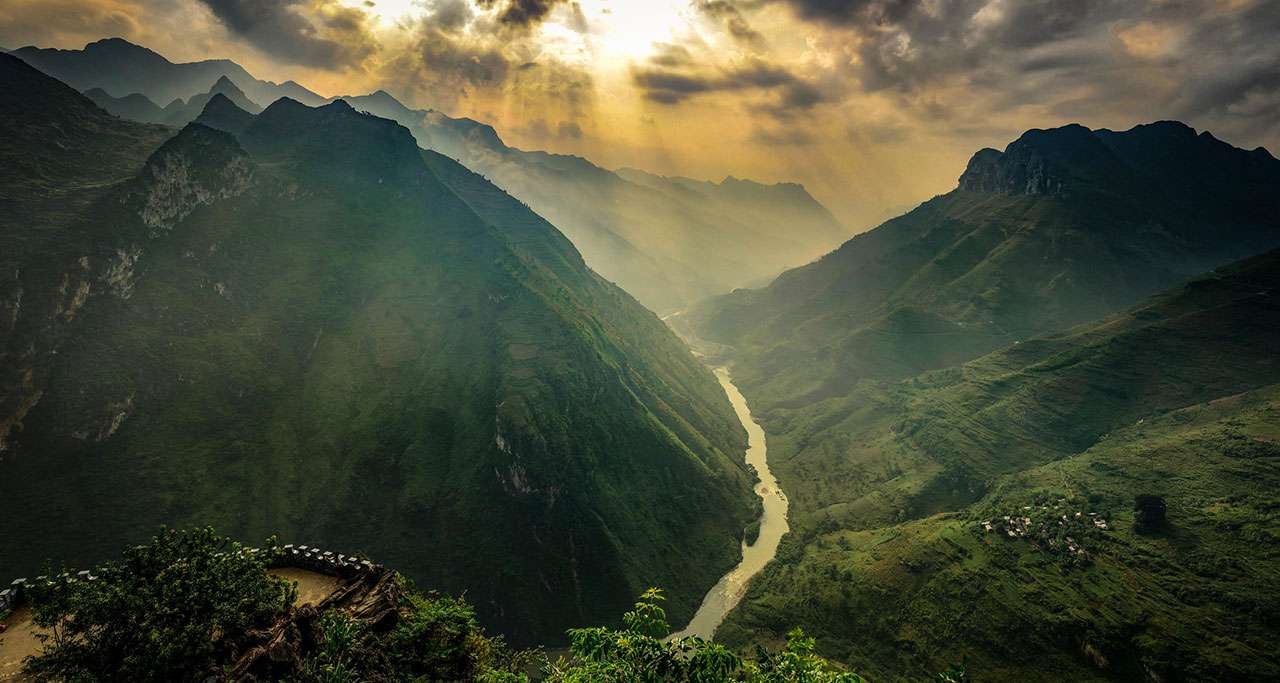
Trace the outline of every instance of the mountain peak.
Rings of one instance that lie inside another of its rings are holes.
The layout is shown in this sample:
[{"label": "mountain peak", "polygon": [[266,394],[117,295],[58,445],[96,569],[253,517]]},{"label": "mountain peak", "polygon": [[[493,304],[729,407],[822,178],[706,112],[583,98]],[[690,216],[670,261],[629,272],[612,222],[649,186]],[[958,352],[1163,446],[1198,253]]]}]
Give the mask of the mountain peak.
[{"label": "mountain peak", "polygon": [[1119,161],[1093,131],[1080,124],[1074,123],[1055,128],[1027,130],[1002,152],[986,147],[973,155],[959,181],[959,189],[967,191],[1033,195],[1059,195],[1091,185],[1105,172],[1111,172]]},{"label": "mountain peak", "polygon": [[224,74],[222,74],[213,85],[210,92],[218,92],[229,89],[237,92],[241,92],[234,82]]},{"label": "mountain peak", "polygon": [[398,176],[410,183],[424,167],[417,144],[409,130],[391,120],[357,112],[345,101],[337,100],[319,107],[310,107],[285,96],[274,102],[245,128],[241,140],[253,155],[282,156],[292,160],[305,160],[320,173],[340,176],[345,182],[360,179],[381,182]]},{"label": "mountain peak", "polygon": [[110,37],[91,42],[85,45],[84,50],[86,54],[95,55],[99,57],[141,59],[153,62],[161,62],[165,64],[172,64],[166,58],[152,50],[143,46],[135,44],[119,37]]},{"label": "mountain peak", "polygon": [[238,106],[223,93],[215,93],[210,99],[194,122],[215,129],[227,132],[237,136],[245,130],[253,121],[254,115]]}]

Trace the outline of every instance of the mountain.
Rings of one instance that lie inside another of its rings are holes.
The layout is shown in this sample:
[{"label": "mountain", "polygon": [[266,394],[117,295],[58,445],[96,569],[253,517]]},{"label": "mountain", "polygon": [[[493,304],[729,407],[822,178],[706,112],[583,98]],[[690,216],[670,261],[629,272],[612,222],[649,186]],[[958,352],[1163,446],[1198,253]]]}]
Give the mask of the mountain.
[{"label": "mountain", "polygon": [[210,98],[201,112],[193,121],[214,129],[225,131],[237,136],[244,132],[256,119],[254,114],[239,107],[223,94],[217,93]]},{"label": "mountain", "polygon": [[197,119],[205,110],[210,101],[218,97],[224,99],[238,110],[250,115],[262,112],[262,107],[252,101],[227,76],[221,76],[207,92],[194,95],[187,100],[175,99],[162,109],[145,96],[137,93],[121,98],[112,97],[100,88],[95,88],[85,91],[85,96],[110,113],[123,118],[146,123],[160,123],[180,127]]},{"label": "mountain", "polygon": [[[139,121],[182,125],[194,119],[214,92],[224,93],[239,107],[254,113],[256,106],[285,96],[312,106],[342,98],[357,109],[393,120],[410,129],[420,145],[454,158],[487,177],[564,231],[593,268],[662,315],[678,311],[698,300],[737,288],[763,284],[788,267],[804,264],[838,244],[848,233],[829,212],[798,184],[767,185],[730,178],[719,184],[658,176],[628,169],[613,173],[580,157],[509,148],[491,126],[466,118],[452,118],[438,111],[409,108],[385,91],[326,99],[291,82],[280,84],[257,80],[236,63],[221,59],[175,65],[153,51],[117,38],[90,43],[83,51],[23,48],[14,54],[48,74],[79,89],[97,88],[123,103],[94,92],[95,101],[112,113]],[[225,89],[203,90],[217,79],[226,79],[244,92],[243,100]],[[155,103],[168,102],[160,116],[133,95],[140,93]]]},{"label": "mountain", "polygon": [[[1280,676],[1280,660],[1272,645],[1280,634],[1273,584],[1280,579],[1280,518],[1275,514],[1280,477],[1280,251],[1272,251],[1197,278],[1124,312],[1064,333],[1024,341],[968,363],[895,382],[864,381],[849,396],[792,414],[778,437],[770,436],[770,460],[792,502],[792,536],[716,636],[732,646],[772,641],[795,624],[817,637],[827,655],[843,660],[877,681],[918,680],[961,658],[980,680],[1270,680]],[[1168,524],[1137,529],[1134,499],[1143,495],[1162,496]]]},{"label": "mountain", "polygon": [[956,189],[849,241],[812,264],[786,272],[766,288],[733,292],[699,307],[679,323],[703,339],[733,348],[735,375],[756,407],[795,407],[844,395],[863,379],[895,379],[959,363],[1014,342],[1101,317],[1199,273],[1280,244],[1280,163],[1265,150],[1243,151],[1177,122],[1159,122],[1120,132],[1072,126],[1028,132],[1001,152],[986,148],[973,156]]},{"label": "mountain", "polygon": [[489,178],[556,225],[573,241],[592,267],[662,315],[678,311],[701,299],[739,287],[763,284],[789,266],[806,263],[839,242],[847,234],[833,216],[797,183],[766,185],[730,177],[719,183],[663,177],[628,168],[613,173],[581,157],[518,149],[506,145],[492,127],[470,119],[449,117],[437,111],[409,109],[384,91],[365,96],[342,98],[358,109],[396,120],[411,130],[420,144],[452,157]]},{"label": "mountain", "polygon": [[81,91],[97,88],[114,97],[121,98],[140,93],[155,103],[170,103],[176,99],[185,100],[206,92],[210,85],[225,77],[235,83],[253,102],[268,103],[286,96],[311,105],[323,104],[326,99],[292,81],[277,83],[256,79],[242,67],[230,60],[207,60],[185,63],[174,63],[153,51],[119,38],[108,38],[90,43],[80,50],[66,50],[29,46],[14,50],[10,53],[43,72]]},{"label": "mountain", "polygon": [[176,100],[165,108],[166,123],[176,126],[182,126],[199,118],[213,98],[221,96],[238,109],[250,114],[259,114],[263,108],[252,101],[226,76],[222,76],[213,85],[208,92],[193,96],[186,101]]},{"label": "mountain", "polygon": [[121,118],[146,123],[165,123],[168,117],[166,111],[139,92],[118,98],[110,95],[100,88],[92,88],[82,93],[101,108],[114,115]]},{"label": "mountain", "polygon": [[14,58],[0,56],[0,132],[8,139],[0,184],[11,207],[0,224],[1,329],[0,513],[7,521],[0,547],[4,574],[39,573],[47,557],[84,567],[166,525],[210,524],[244,539],[271,535],[383,557],[420,584],[470,596],[487,623],[504,628],[517,643],[558,641],[565,627],[613,617],[648,585],[668,587],[674,621],[688,617],[720,574],[739,558],[741,533],[756,509],[742,455],[746,437],[716,379],[650,311],[590,270],[565,236],[516,200],[451,160],[420,149],[407,129],[337,102],[316,108],[283,98],[258,114],[228,115],[229,98],[211,97],[201,120],[248,122],[237,135],[194,122],[180,131],[122,121]]}]

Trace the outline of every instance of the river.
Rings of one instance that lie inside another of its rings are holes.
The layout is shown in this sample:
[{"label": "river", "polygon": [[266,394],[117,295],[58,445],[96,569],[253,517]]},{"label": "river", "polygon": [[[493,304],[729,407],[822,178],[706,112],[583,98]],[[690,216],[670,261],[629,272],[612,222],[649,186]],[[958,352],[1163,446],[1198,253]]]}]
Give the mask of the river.
[{"label": "river", "polygon": [[744,595],[749,581],[775,557],[781,538],[789,529],[787,520],[788,502],[771,471],[767,461],[767,447],[764,431],[753,419],[745,398],[733,383],[728,368],[721,367],[714,370],[748,436],[746,462],[755,469],[759,479],[754,491],[764,502],[758,537],[752,545],[742,544],[742,561],[719,580],[707,594],[688,626],[683,630],[672,635],[671,639],[695,635],[710,640],[729,612],[736,607]]}]

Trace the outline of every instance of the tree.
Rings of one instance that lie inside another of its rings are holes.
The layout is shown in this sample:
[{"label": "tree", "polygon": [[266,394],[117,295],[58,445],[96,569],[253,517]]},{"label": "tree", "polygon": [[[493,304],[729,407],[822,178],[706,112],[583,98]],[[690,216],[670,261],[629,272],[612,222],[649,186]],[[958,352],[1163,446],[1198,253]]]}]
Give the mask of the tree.
[{"label": "tree", "polygon": [[251,550],[216,535],[211,528],[184,530],[164,529],[148,543],[128,549],[119,561],[109,562],[91,570],[97,580],[57,579],[31,589],[35,625],[47,630],[43,653],[27,660],[27,671],[39,680],[187,681],[218,674],[237,647],[236,639],[251,629],[265,626],[291,607],[297,591],[290,583],[266,574],[267,563],[280,552],[272,538],[262,549]]},{"label": "tree", "polygon": [[814,654],[814,641],[797,628],[789,634],[786,648],[776,653],[759,652],[755,662],[747,661],[720,645],[695,636],[671,641],[662,640],[671,632],[664,609],[659,605],[664,599],[659,589],[650,589],[641,595],[633,610],[624,614],[622,631],[599,627],[569,630],[572,659],[561,659],[549,667],[548,683],[717,683],[731,681],[750,683],[860,683],[864,680],[856,674],[835,672],[826,661]]},{"label": "tree", "polygon": [[1136,532],[1143,533],[1154,531],[1163,527],[1166,522],[1166,503],[1161,496],[1146,494],[1140,494],[1135,497],[1135,518],[1134,523]]}]

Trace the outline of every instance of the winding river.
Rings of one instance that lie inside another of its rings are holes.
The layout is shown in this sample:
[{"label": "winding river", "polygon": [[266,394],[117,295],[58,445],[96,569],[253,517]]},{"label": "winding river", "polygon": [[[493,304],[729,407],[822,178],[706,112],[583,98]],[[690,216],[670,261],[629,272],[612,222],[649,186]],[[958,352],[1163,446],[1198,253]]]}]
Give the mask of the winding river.
[{"label": "winding river", "polygon": [[721,578],[707,594],[688,626],[683,630],[672,635],[671,639],[695,635],[710,640],[730,611],[736,607],[744,595],[749,581],[775,557],[781,538],[789,529],[787,519],[788,501],[768,466],[766,441],[764,431],[753,419],[744,397],[732,381],[728,369],[720,366],[715,372],[748,436],[746,462],[756,470],[759,480],[754,490],[764,503],[758,538],[750,546],[743,542],[741,562]]}]

